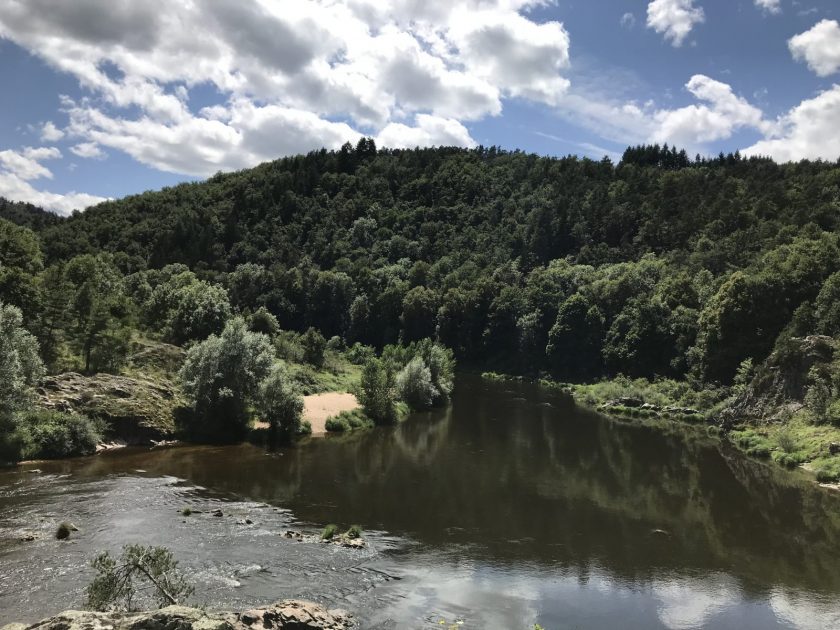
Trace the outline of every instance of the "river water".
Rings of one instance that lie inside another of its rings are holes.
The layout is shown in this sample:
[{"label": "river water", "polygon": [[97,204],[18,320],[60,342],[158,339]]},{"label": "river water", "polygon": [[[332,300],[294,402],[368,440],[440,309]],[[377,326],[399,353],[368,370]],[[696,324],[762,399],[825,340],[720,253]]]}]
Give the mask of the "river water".
[{"label": "river water", "polygon": [[[670,628],[840,628],[840,497],[796,475],[746,458],[698,430],[614,421],[577,408],[563,397],[529,385],[492,382],[461,375],[452,405],[444,411],[415,415],[397,427],[307,441],[272,455],[252,446],[126,449],[97,457],[32,465],[0,473],[0,623],[32,620],[83,604],[91,557],[103,550],[118,551],[124,543],[164,545],[173,551],[196,585],[195,603],[215,608],[244,608],[289,597],[303,597],[354,612],[363,628],[534,628]],[[278,534],[290,528],[316,533],[327,523],[362,525],[370,547],[362,551],[289,540]],[[80,529],[67,543],[51,537],[61,520],[73,521]],[[20,541],[25,533],[36,533],[36,541]],[[219,507],[225,515],[219,519],[210,513]],[[185,506],[198,513],[182,517]]]}]

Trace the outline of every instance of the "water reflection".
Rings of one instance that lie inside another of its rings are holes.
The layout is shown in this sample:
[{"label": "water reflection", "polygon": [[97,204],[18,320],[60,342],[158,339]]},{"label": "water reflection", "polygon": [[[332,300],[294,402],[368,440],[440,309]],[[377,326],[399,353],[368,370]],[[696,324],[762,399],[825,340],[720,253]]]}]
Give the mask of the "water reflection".
[{"label": "water reflection", "polygon": [[[151,523],[172,523],[147,530],[144,540],[196,552],[196,564],[266,564],[258,548],[268,541],[232,528],[221,532],[217,548],[203,550],[202,532],[185,529],[172,518],[182,501],[267,502],[316,527],[331,522],[373,529],[374,555],[362,559],[346,557],[346,572],[331,570],[337,558],[306,555],[270,540],[278,555],[266,571],[242,581],[242,590],[231,596],[222,584],[211,589],[214,602],[308,594],[359,610],[368,627],[415,627],[463,617],[476,627],[520,628],[538,622],[547,627],[719,628],[832,627],[838,620],[837,594],[840,590],[840,504],[838,498],[778,469],[753,462],[702,434],[687,436],[685,427],[654,427],[611,421],[578,409],[561,396],[526,385],[500,385],[464,375],[450,409],[414,416],[398,427],[309,441],[271,455],[253,447],[191,447],[118,453],[86,460],[40,465],[45,473],[68,476],[37,482],[19,473],[0,473],[0,507],[6,513],[65,513],[76,496],[94,501],[84,518],[102,521],[97,540],[80,540],[78,550],[89,553]],[[0,544],[0,562],[26,559],[26,552],[8,539]],[[0,563],[0,608],[16,587]],[[172,479],[173,489],[149,483],[165,476]],[[106,514],[111,504],[123,505],[121,517]],[[282,526],[283,514],[265,532],[275,534]],[[0,531],[13,527],[0,517]],[[117,521],[119,535],[106,535]],[[136,492],[136,500],[116,494]]]}]

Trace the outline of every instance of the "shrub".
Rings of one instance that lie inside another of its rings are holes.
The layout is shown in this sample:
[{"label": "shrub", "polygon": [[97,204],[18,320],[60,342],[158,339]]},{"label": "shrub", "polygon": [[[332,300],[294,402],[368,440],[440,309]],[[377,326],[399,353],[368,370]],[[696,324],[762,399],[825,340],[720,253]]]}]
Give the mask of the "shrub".
[{"label": "shrub", "polygon": [[321,540],[331,540],[335,535],[339,533],[339,529],[337,525],[333,524],[328,524],[323,530],[321,536]]},{"label": "shrub", "polygon": [[357,539],[361,537],[362,532],[362,528],[358,525],[351,525],[351,526],[344,535],[350,539]]},{"label": "shrub", "polygon": [[351,428],[349,424],[346,419],[337,416],[328,418],[325,423],[325,427],[328,432],[333,432],[340,433],[349,431]]},{"label": "shrub", "polygon": [[168,549],[161,547],[146,547],[139,545],[125,545],[118,562],[107,552],[101,554],[93,560],[92,565],[97,575],[87,588],[87,608],[100,611],[113,610],[131,611],[135,609],[135,601],[139,596],[156,601],[158,607],[177,605],[194,592],[194,588],[188,583],[185,576],[178,568],[178,563]]},{"label": "shrub", "polygon": [[273,339],[279,333],[280,329],[279,323],[276,317],[264,307],[259,307],[251,316],[248,322],[249,328],[252,332],[264,334]]},{"label": "shrub", "polygon": [[375,351],[373,347],[356,342],[346,352],[347,359],[352,363],[356,365],[364,365],[369,360],[375,357]]},{"label": "shrub", "polygon": [[23,444],[22,455],[24,459],[40,459],[59,458],[89,455],[95,453],[97,444],[102,440],[103,427],[101,423],[79,414],[38,409],[22,414],[18,428]]}]

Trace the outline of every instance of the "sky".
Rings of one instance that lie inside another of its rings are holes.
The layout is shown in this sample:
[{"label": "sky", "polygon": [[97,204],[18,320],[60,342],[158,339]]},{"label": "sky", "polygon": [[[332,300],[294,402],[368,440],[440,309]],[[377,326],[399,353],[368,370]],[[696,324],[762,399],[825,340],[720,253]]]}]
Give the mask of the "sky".
[{"label": "sky", "polygon": [[33,203],[63,215],[102,201],[248,167],[277,158],[372,137],[383,147],[494,145],[547,155],[576,155],[617,160],[628,145],[658,142],[685,148],[692,155],[735,151],[787,161],[840,158],[840,2],[834,0],[269,0],[0,0],[0,197]]}]

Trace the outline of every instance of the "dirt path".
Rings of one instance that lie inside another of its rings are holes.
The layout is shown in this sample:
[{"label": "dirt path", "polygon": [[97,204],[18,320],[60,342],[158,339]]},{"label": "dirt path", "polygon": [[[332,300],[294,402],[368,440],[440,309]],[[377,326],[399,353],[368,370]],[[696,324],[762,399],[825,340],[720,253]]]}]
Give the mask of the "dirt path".
[{"label": "dirt path", "polygon": [[[313,436],[323,436],[326,432],[325,422],[328,418],[337,415],[343,411],[352,411],[360,406],[354,394],[335,392],[304,396],[304,407],[302,418],[310,422]],[[268,424],[264,422],[255,422],[255,428],[268,428]]]}]

